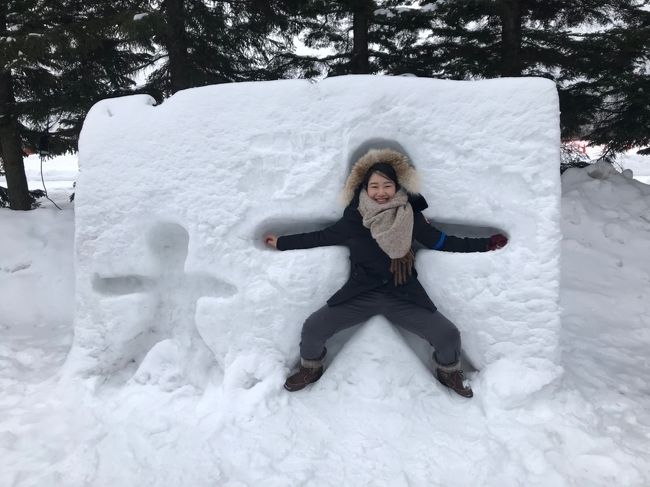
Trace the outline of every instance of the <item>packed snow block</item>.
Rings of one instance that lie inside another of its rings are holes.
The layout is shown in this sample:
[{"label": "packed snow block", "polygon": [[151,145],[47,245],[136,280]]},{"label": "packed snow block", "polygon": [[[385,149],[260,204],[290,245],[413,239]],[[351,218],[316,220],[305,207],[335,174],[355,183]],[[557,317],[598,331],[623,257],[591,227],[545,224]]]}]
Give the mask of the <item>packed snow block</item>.
[{"label": "packed snow block", "polygon": [[[346,281],[348,273],[347,250],[337,247],[281,252],[263,247],[264,232],[287,234],[322,228],[342,215],[338,196],[355,158],[368,148],[395,147],[407,153],[421,176],[423,193],[430,206],[424,213],[434,224],[501,230],[511,238],[507,248],[489,253],[457,254],[421,249],[416,258],[421,281],[440,310],[460,327],[466,355],[479,371],[483,389],[502,397],[523,397],[545,385],[558,375],[559,287],[559,111],[555,85],[548,80],[529,78],[461,82],[408,77],[345,76],[314,83],[304,80],[225,84],[181,91],[157,107],[152,98],[143,95],[100,101],[88,114],[80,139],[80,168],[76,196],[76,334],[68,370],[101,373],[134,370],[133,380],[197,385],[221,375],[226,387],[249,389],[271,378],[278,381],[297,359],[301,323]],[[175,377],[161,377],[160,363]]]}]

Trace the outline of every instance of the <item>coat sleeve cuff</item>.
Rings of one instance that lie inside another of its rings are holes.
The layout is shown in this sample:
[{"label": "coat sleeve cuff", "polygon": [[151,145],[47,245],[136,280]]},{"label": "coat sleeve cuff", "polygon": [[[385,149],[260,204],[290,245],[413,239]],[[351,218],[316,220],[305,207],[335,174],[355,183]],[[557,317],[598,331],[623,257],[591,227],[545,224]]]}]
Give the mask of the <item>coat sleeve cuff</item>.
[{"label": "coat sleeve cuff", "polygon": [[284,237],[280,236],[277,240],[276,245],[277,250],[283,251],[288,249],[285,247]]},{"label": "coat sleeve cuff", "polygon": [[434,250],[438,250],[442,248],[446,239],[446,235],[444,232],[440,232],[440,237],[438,241],[432,248]]}]

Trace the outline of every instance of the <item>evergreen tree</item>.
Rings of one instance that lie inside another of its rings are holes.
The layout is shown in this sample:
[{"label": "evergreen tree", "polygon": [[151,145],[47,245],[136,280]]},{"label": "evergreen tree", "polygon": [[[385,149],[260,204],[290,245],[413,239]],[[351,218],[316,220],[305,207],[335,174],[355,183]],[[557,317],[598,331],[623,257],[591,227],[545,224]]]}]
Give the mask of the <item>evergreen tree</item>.
[{"label": "evergreen tree", "polygon": [[332,76],[347,74],[363,74],[378,73],[399,74],[418,71],[418,66],[411,59],[417,55],[417,42],[420,31],[428,27],[428,20],[423,12],[409,7],[408,3],[401,0],[318,0],[305,3],[306,7],[301,11],[302,29],[301,39],[307,47],[332,51],[325,55],[294,56],[294,61],[302,70],[304,76],[315,76],[321,74]]},{"label": "evergreen tree", "polygon": [[[427,39],[408,52],[415,74],[457,79],[491,78],[505,76],[540,76],[557,81],[560,95],[562,134],[564,140],[580,137],[589,138],[592,143],[605,143],[612,152],[630,145],[616,141],[622,140],[637,143],[643,140],[643,130],[630,130],[634,120],[647,115],[647,98],[642,99],[647,79],[642,72],[648,60],[640,53],[648,51],[647,12],[641,9],[648,1],[626,0],[478,0],[459,2],[422,0],[416,3],[419,9],[409,11],[409,15],[428,17],[431,26],[420,31]],[[600,30],[592,34],[583,34],[583,30]]]},{"label": "evergreen tree", "polygon": [[149,62],[151,55],[138,49],[135,41],[128,36],[134,23],[135,3],[130,0],[115,0],[108,2],[101,0],[67,0],[59,18],[62,27],[52,37],[52,46],[59,54],[57,87],[55,95],[45,102],[46,118],[45,125],[53,132],[50,136],[51,152],[56,153],[76,150],[78,136],[85,116],[94,103],[102,99],[135,93],[134,73]]},{"label": "evergreen tree", "polygon": [[[46,44],[43,40],[44,34],[42,25],[39,21],[49,16],[51,12],[44,3],[38,0],[11,0],[0,3],[0,145],[3,167],[7,183],[6,198],[11,209],[20,210],[31,210],[33,200],[29,193],[24,169],[20,119],[24,112],[23,100],[28,96],[51,90],[54,85],[54,77],[50,71],[52,67],[45,55],[46,51]],[[36,17],[35,12],[41,12],[41,19]]]},{"label": "evergreen tree", "polygon": [[571,88],[583,96],[595,98],[595,116],[584,125],[583,132],[585,136],[593,145],[604,145],[603,159],[612,160],[616,154],[640,146],[642,154],[650,152],[650,53],[650,11],[643,9],[638,4],[621,7],[618,12],[619,23],[606,30],[586,34],[581,42],[589,51],[583,71],[586,75],[587,80],[578,82]]},{"label": "evergreen tree", "polygon": [[377,19],[375,12],[379,6],[375,0],[315,0],[307,2],[300,11],[298,20],[301,31],[301,40],[309,49],[330,51],[324,55],[293,55],[291,61],[300,70],[300,75],[312,77],[324,74],[331,76],[347,74],[365,74],[378,72],[378,67],[374,59],[375,53],[372,48],[373,39],[377,28]]},{"label": "evergreen tree", "polygon": [[424,15],[436,14],[431,20],[427,42],[423,44],[423,52],[436,53],[427,57],[438,62],[429,69],[450,78],[466,79],[474,77],[541,76],[549,77],[573,65],[574,46],[573,35],[576,29],[589,25],[609,22],[613,7],[629,0],[475,0],[464,2],[429,2],[422,0],[419,3]]},{"label": "evergreen tree", "polygon": [[290,40],[294,32],[288,18],[300,2],[296,0],[272,1],[249,0],[214,1],[200,0],[164,0],[159,2],[150,0],[140,2],[141,13],[136,32],[141,47],[154,54],[151,64],[154,68],[147,81],[146,89],[153,92],[159,98],[187,88],[228,82],[273,79],[286,75],[289,66],[282,62],[280,54],[290,50]]},{"label": "evergreen tree", "polygon": [[433,67],[439,65],[440,61],[423,40],[425,36],[431,32],[431,27],[437,18],[436,9],[433,4],[420,5],[416,2],[405,2],[401,0],[385,0],[380,3],[381,8],[375,11],[375,15],[377,27],[373,34],[374,56],[378,70],[383,73],[395,75],[404,74],[410,74],[418,76],[437,76],[432,70]]},{"label": "evergreen tree", "polygon": [[7,183],[7,197],[10,208],[25,210],[32,208],[33,196],[28,192],[23,159],[23,147],[38,147],[39,141],[47,138],[48,148],[52,153],[59,153],[74,149],[83,118],[90,106],[101,98],[127,93],[133,82],[128,76],[143,56],[126,49],[126,38],[118,26],[129,2],[125,0],[116,0],[110,4],[97,0],[10,0],[0,4],[0,61],[0,144]]}]

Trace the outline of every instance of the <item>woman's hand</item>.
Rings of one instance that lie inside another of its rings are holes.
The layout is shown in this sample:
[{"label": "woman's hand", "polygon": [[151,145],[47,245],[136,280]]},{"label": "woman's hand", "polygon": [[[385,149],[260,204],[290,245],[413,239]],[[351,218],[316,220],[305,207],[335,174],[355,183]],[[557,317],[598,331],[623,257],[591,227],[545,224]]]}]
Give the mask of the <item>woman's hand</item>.
[{"label": "woman's hand", "polygon": [[496,234],[491,236],[488,244],[487,251],[491,251],[499,249],[506,245],[508,241],[507,237],[502,234]]},{"label": "woman's hand", "polygon": [[269,246],[274,248],[277,249],[277,241],[278,237],[273,234],[269,234],[264,237],[264,243]]}]

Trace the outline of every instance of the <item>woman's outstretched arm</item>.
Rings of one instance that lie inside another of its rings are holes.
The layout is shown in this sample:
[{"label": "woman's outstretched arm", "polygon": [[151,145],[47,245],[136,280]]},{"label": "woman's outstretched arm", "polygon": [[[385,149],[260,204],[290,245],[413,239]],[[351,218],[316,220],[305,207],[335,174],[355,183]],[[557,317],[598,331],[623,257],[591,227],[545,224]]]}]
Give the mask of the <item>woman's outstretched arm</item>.
[{"label": "woman's outstretched arm", "polygon": [[265,243],[279,250],[284,250],[305,249],[325,246],[342,245],[348,238],[348,234],[345,230],[346,224],[343,218],[334,224],[322,230],[312,232],[282,236],[277,236],[272,234],[265,236]]},{"label": "woman's outstretched arm", "polygon": [[435,227],[429,224],[421,213],[416,212],[414,216],[414,237],[427,248],[436,250],[467,253],[472,252],[485,252],[489,250],[494,250],[503,246],[507,243],[507,238],[501,235],[503,240],[499,239],[500,246],[497,247],[493,245],[494,236],[487,238],[464,238],[447,235],[443,232]]}]

